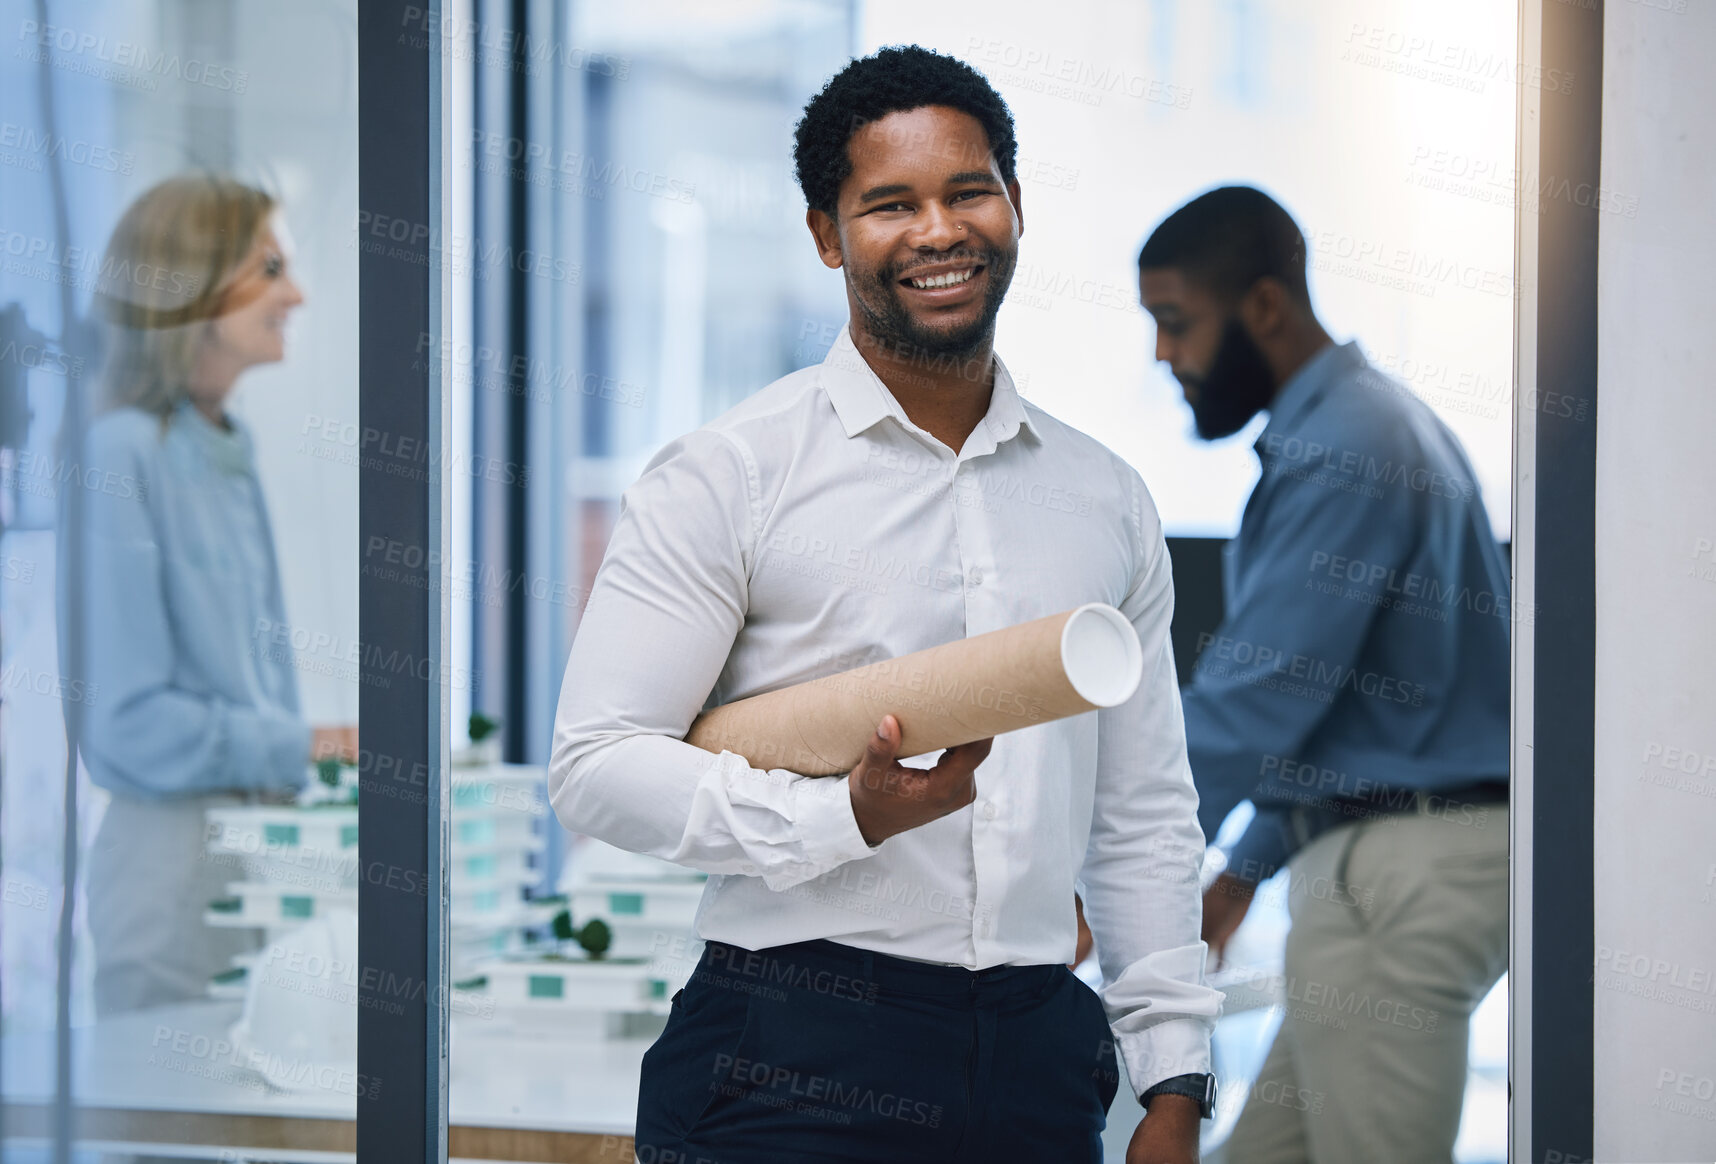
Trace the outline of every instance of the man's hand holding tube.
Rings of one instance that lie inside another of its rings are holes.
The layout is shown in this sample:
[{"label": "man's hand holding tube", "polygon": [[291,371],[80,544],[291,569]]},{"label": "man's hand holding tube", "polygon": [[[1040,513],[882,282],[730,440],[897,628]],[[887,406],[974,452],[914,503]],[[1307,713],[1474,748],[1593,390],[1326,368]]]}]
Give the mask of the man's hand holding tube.
[{"label": "man's hand holding tube", "polygon": [[947,749],[931,769],[905,768],[894,760],[901,743],[901,729],[894,715],[886,715],[869,741],[862,759],[849,775],[848,783],[853,813],[864,840],[873,847],[889,837],[946,816],[975,801],[975,769],[990,753],[993,739],[984,739]]}]

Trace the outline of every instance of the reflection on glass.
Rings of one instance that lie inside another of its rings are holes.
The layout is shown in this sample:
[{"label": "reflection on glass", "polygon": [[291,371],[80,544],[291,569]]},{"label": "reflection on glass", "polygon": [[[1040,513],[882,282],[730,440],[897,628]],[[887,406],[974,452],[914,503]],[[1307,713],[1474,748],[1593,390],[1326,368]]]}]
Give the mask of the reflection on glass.
[{"label": "reflection on glass", "polygon": [[[204,997],[211,979],[261,942],[255,929],[206,925],[203,913],[225,894],[235,870],[206,851],[209,810],[256,797],[286,798],[303,786],[312,746],[289,653],[256,648],[255,626],[286,623],[281,581],[250,430],[226,411],[226,399],[245,370],[284,358],[286,317],[302,302],[270,195],[226,178],[193,176],[166,180],[128,209],[107,248],[98,300],[110,334],[98,405],[79,459],[105,487],[84,490],[82,562],[62,610],[83,618],[84,657],[77,670],[100,695],[86,709],[81,755],[94,783],[110,792],[109,804],[90,854],[88,894],[96,1012],[102,1015]],[[315,740],[328,753],[355,753],[355,731],[323,728]]]},{"label": "reflection on glass", "polygon": [[[803,212],[785,143],[805,101],[846,58],[854,6],[842,0],[768,0],[745,11],[676,2],[569,6],[552,17],[533,9],[521,26],[491,5],[473,25],[442,33],[471,68],[473,95],[449,201],[472,190],[471,329],[440,348],[454,391],[451,463],[472,466],[454,481],[454,602],[469,622],[453,631],[454,658],[484,678],[469,707],[501,718],[508,758],[543,763],[565,659],[624,489],[657,447],[795,367],[818,361],[845,315],[843,294],[805,243]],[[453,997],[450,1112],[455,1129],[497,1122],[537,1130],[550,1157],[631,1161],[640,1060],[702,952],[694,925],[704,874],[565,833],[551,821],[534,888],[552,895],[552,924],[535,924],[522,942],[473,962],[469,1005]],[[507,269],[497,239],[512,242],[530,270]],[[531,91],[529,118],[505,94],[520,84]],[[458,945],[460,864],[453,871],[455,949]],[[465,712],[455,689],[453,739],[459,743]],[[544,768],[517,769],[535,774],[534,796],[542,803]],[[498,46],[527,44],[521,60],[509,60]],[[455,799],[454,849],[462,845]]]},{"label": "reflection on glass", "polygon": [[[455,574],[454,742],[472,710],[501,718],[508,758],[543,760],[564,660],[624,489],[655,449],[790,369],[819,362],[847,312],[809,246],[785,144],[803,100],[851,55],[914,40],[970,60],[1008,100],[1033,151],[1018,164],[1031,228],[1000,327],[1025,395],[1104,440],[1144,471],[1172,532],[1231,533],[1254,468],[1246,437],[1208,450],[1190,440],[1177,394],[1149,365],[1131,258],[1149,223],[1197,189],[1237,177],[1291,192],[1315,253],[1315,288],[1341,330],[1450,419],[1489,489],[1507,480],[1509,275],[1481,256],[1506,251],[1513,211],[1493,186],[1453,180],[1471,160],[1508,174],[1514,87],[1493,75],[1417,80],[1367,43],[1415,37],[1507,63],[1514,21],[1507,6],[1383,7],[1361,0],[1056,5],[996,0],[981,13],[905,0],[640,1],[526,6],[528,27],[511,30],[502,4],[402,5],[392,35],[402,47],[443,50],[466,103],[447,139],[473,156],[446,193],[458,216],[444,248],[476,309],[413,355],[438,360],[453,382]],[[74,835],[85,847],[73,895],[71,998],[80,1104],[241,1115],[351,1114],[350,1090],[412,1082],[359,1080],[325,1053],[353,1031],[357,971],[334,929],[303,930],[355,894],[357,813],[312,777],[303,804],[276,803],[305,778],[313,724],[350,722],[357,708],[357,463],[377,454],[414,473],[429,458],[360,436],[356,383],[357,256],[388,248],[386,206],[357,212],[353,0],[227,6],[195,0],[0,0],[0,38],[12,43],[0,87],[0,367],[33,421],[20,436],[9,394],[0,418],[0,648],[2,652],[5,1098],[43,1111],[51,1098],[59,900],[63,711],[78,695],[56,665],[56,596],[79,588],[55,573],[68,466],[62,402],[84,384],[91,456],[122,413],[147,412],[133,452],[199,436],[208,463],[238,442],[214,414],[110,398],[110,367],[178,366],[188,401],[200,350],[240,394],[224,412],[249,422],[251,473],[212,472],[191,503],[211,524],[167,532],[158,568],[113,578],[85,561],[89,695]],[[453,1122],[584,1135],[599,1159],[628,1160],[638,1056],[675,985],[696,962],[694,877],[554,833],[542,847],[540,777],[523,767],[467,772],[455,790],[453,873],[455,992]],[[202,167],[258,175],[292,212],[294,251],[274,207],[250,207],[261,226],[220,226],[162,202],[133,245],[178,247],[147,259],[164,271],[202,270],[200,290],[115,281],[106,242],[124,208],[171,173]],[[244,735],[244,764],[165,744],[173,722],[121,704],[159,679],[163,661],[138,647],[152,633],[205,666],[165,681],[279,732]],[[1506,1090],[1500,1050],[1473,1061],[1459,1159],[1487,1160]],[[122,617],[169,568],[218,582],[153,630]],[[1230,1004],[1234,1103],[1267,1045],[1274,1000],[1260,994],[1249,1012]],[[99,483],[78,492],[91,545],[112,516],[169,502],[112,495]],[[255,259],[266,229],[310,299],[284,305]],[[1248,923],[1261,957],[1278,955],[1285,911],[1261,901]],[[150,935],[124,929],[151,916],[184,941],[150,965]],[[211,1136],[234,1157],[272,1159],[227,1123]],[[150,848],[183,857],[180,883],[138,856]],[[107,320],[108,352],[80,338],[84,314]],[[180,831],[123,819],[158,808]],[[215,289],[201,319],[166,320]],[[235,1050],[239,1023],[272,1054]],[[520,883],[553,895],[520,911]]]},{"label": "reflection on glass", "polygon": [[[477,577],[500,580],[468,596],[469,637],[453,644],[513,690],[508,755],[542,759],[563,661],[587,597],[624,489],[661,445],[732,407],[777,375],[821,361],[847,311],[815,259],[784,144],[805,98],[848,59],[890,43],[917,42],[969,61],[1000,91],[1017,117],[1026,232],[996,341],[1025,396],[1112,447],[1145,475],[1170,535],[1231,535],[1257,471],[1251,430],[1210,446],[1197,440],[1172,379],[1150,362],[1149,321],[1139,307],[1135,254],[1150,225],[1198,190],[1241,179],[1282,193],[1305,226],[1315,291],[1338,335],[1363,337],[1369,358],[1437,411],[1465,444],[1502,534],[1508,507],[1511,205],[1440,178],[1466,158],[1510,159],[1515,90],[1494,68],[1514,54],[1512,11],[1468,3],[1433,10],[1344,0],[1203,5],[1174,0],[1117,6],[996,0],[981,13],[902,0],[728,7],[657,0],[629,5],[573,5],[566,20],[523,28],[553,67],[517,69],[471,51],[478,94],[471,144],[480,237],[527,237],[577,280],[474,278],[476,333],[444,352],[455,368],[454,455],[527,457],[528,490],[474,481],[468,528]],[[612,856],[587,838],[560,838],[570,919],[549,975],[529,962],[490,976],[495,1021],[454,1031],[454,1123],[493,1093],[484,1080],[502,1058],[538,1062],[555,1093],[540,1126],[591,1133],[627,1127],[642,1022],[577,1038],[576,1014],[647,1015],[635,984],[617,989],[641,910],[656,949],[631,973],[652,983],[685,975],[700,952],[670,868],[608,868]],[[1282,1003],[1279,990],[1235,994],[1217,1037],[1225,1099],[1205,1146],[1220,1142],[1252,1089]],[[1506,1079],[1498,1056],[1472,1056],[1458,1160],[1487,1162],[1499,1153]],[[1459,78],[1425,79],[1360,51],[1378,33],[1470,48],[1475,63]],[[1268,895],[1252,910],[1244,936],[1261,982],[1276,983],[1286,909]],[[1121,1160],[1139,1107],[1124,1093],[1110,1114],[1109,1159]],[[606,966],[582,955],[570,937],[598,920],[614,931]],[[509,28],[485,19],[466,35],[472,46],[504,44]],[[501,583],[546,561],[515,610]],[[502,98],[514,84],[531,93],[531,118],[513,121]],[[1485,1048],[1501,1008],[1485,1005],[1473,1033]]]},{"label": "reflection on glass", "polygon": [[[73,1157],[287,1159],[349,1143],[356,1081],[357,730],[356,455],[340,437],[356,418],[355,3],[311,0],[285,7],[208,5],[195,0],[0,0],[0,36],[14,46],[0,75],[0,554],[0,716],[0,849],[6,888],[0,907],[1,1080],[7,1110],[0,1159],[50,1160],[60,1100],[68,1102]],[[56,1089],[59,1063],[69,1063],[69,1091]]]}]

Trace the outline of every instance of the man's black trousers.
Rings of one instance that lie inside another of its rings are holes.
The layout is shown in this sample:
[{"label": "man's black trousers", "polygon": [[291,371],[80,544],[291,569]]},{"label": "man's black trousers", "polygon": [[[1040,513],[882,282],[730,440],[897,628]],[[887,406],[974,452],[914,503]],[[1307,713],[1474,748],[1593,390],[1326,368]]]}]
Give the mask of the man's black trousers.
[{"label": "man's black trousers", "polygon": [[1098,996],[1062,965],[999,967],[978,972],[918,963],[824,941],[814,941],[756,951],[710,942],[686,988],[675,998],[665,1031],[644,1057],[636,1139],[639,1164],[831,1164],[839,1162],[1034,1164],[1101,1164],[1100,1135],[1119,1081],[1113,1040]]}]

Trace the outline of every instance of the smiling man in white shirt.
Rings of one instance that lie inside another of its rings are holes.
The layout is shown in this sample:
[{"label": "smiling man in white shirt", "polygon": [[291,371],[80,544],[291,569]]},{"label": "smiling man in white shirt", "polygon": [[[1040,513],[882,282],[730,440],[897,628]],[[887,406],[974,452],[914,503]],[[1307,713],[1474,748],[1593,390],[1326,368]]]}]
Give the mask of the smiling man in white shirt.
[{"label": "smiling man in white shirt", "polygon": [[[1097,1162],[1119,1054],[1148,1111],[1128,1149],[1128,1164],[1190,1164],[1209,1099],[1209,1034],[1221,997],[1204,984],[1197,873],[1202,851],[1168,632],[1173,603],[1169,562],[1155,507],[1137,473],[1099,443],[1022,400],[991,345],[1023,226],[1011,114],[980,74],[952,58],[907,46],[851,63],[809,104],[795,134],[809,228],[824,264],[844,274],[851,319],[822,364],[787,376],[657,454],[626,498],[567,666],[549,775],[556,812],[569,829],[711,873],[697,923],[707,950],[644,1065],[635,1150],[641,1163],[810,1164],[822,1161]],[[845,778],[809,778],[682,742],[703,708],[1098,601],[1116,605],[1133,622],[1145,650],[1145,680],[1127,703],[947,751],[927,770],[897,763],[898,722],[884,716],[861,764]],[[1075,886],[1096,937],[1106,986],[1100,998],[1065,969],[1075,947]]]}]

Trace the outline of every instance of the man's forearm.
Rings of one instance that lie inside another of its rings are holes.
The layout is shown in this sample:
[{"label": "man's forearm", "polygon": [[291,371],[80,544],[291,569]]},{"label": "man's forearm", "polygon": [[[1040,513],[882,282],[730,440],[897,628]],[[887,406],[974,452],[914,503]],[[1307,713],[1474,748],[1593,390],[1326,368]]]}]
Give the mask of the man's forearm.
[{"label": "man's forearm", "polygon": [[715,756],[666,736],[638,735],[580,748],[578,735],[568,734],[556,747],[550,774],[551,797],[557,816],[567,828],[634,852],[645,853],[712,874],[758,876],[777,891],[807,881],[871,851],[859,832],[844,779],[812,779],[781,770],[755,769],[733,752]]}]

